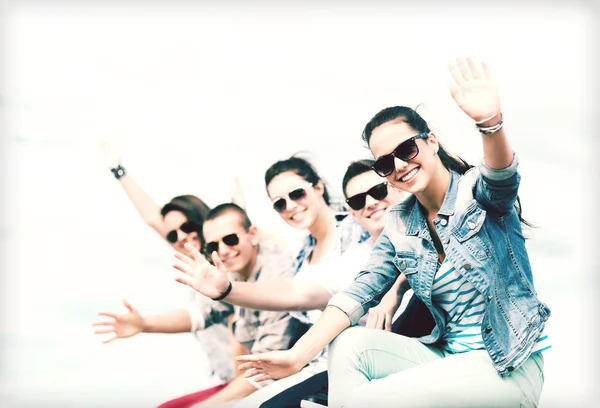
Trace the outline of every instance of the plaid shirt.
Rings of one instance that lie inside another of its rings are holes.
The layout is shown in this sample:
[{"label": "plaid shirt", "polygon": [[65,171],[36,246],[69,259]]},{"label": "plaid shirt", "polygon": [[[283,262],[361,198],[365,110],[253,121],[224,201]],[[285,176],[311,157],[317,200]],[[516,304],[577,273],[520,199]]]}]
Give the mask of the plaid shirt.
[{"label": "plaid shirt", "polygon": [[[287,350],[306,330],[306,326],[292,317],[286,312],[260,311],[230,305],[223,302],[217,302],[200,295],[203,299],[194,303],[188,308],[192,322],[192,330],[202,337],[202,341],[214,351],[218,349],[216,342],[221,342],[220,346],[225,345],[228,350],[228,356],[219,351],[216,355],[211,353],[211,364],[215,372],[222,378],[229,375],[229,369],[233,369],[233,360],[228,340],[224,344],[221,339],[209,338],[202,334],[203,330],[218,325],[227,325],[227,318],[233,314],[232,329],[236,340],[246,347],[252,354],[275,350]],[[296,272],[292,268],[292,258],[278,246],[268,241],[264,241],[259,244],[257,260],[254,270],[246,281],[251,282],[291,279]],[[230,280],[242,280],[238,274],[230,273]]]}]

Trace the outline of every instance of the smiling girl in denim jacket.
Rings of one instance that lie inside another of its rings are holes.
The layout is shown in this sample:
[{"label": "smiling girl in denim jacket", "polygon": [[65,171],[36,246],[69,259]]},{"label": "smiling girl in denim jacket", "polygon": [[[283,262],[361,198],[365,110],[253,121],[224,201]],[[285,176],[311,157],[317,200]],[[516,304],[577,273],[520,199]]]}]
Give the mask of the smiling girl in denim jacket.
[{"label": "smiling girl in denim jacket", "polygon": [[[318,322],[288,351],[238,357],[249,376],[263,375],[259,379],[280,378],[296,372],[334,338],[329,363],[329,405],[336,407],[438,407],[537,406],[543,384],[543,351],[550,346],[543,331],[551,310],[537,298],[521,225],[523,221],[517,194],[520,179],[517,156],[513,153],[504,131],[498,91],[485,64],[478,68],[470,59],[458,60],[449,67],[455,82],[450,92],[458,105],[474,122],[482,135],[484,158],[477,169],[445,151],[425,121],[411,108],[394,107],[381,110],[365,127],[363,137],[376,159],[373,169],[397,188],[413,195],[392,209],[384,232],[378,240],[368,263],[350,287],[332,297]],[[436,322],[434,332],[417,340],[382,331],[359,328],[344,329],[356,323],[388,290],[399,274],[404,274],[415,293],[429,308]]]}]

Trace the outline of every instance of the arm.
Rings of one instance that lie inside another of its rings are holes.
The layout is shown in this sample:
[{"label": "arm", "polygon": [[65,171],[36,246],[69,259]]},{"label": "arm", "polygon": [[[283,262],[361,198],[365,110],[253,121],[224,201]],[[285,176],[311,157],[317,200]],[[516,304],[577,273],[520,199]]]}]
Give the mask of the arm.
[{"label": "arm", "polygon": [[[501,214],[512,210],[516,200],[520,178],[517,172],[518,161],[515,156],[506,136],[504,128],[500,128],[489,135],[482,132],[484,158],[479,168],[481,176],[477,179],[476,198],[485,209],[494,211]],[[459,59],[449,67],[455,82],[451,89],[451,93],[458,106],[476,123],[479,128],[489,128],[499,124],[502,119],[500,108],[499,93],[484,62],[480,68],[476,67],[472,60],[467,58],[465,63]]]},{"label": "arm", "polygon": [[236,357],[241,362],[239,370],[247,370],[245,376],[254,378],[257,382],[288,377],[298,372],[305,366],[326,346],[340,333],[346,328],[350,326],[350,320],[344,312],[333,306],[328,306],[319,319],[298,341],[289,351],[279,351]]},{"label": "arm", "polygon": [[396,312],[400,306],[405,293],[411,288],[405,276],[401,274],[387,293],[383,297],[379,305],[369,309],[366,328],[383,329],[387,331],[391,331],[393,318]]},{"label": "arm", "polygon": [[331,298],[327,307],[315,325],[288,351],[278,351],[246,356],[241,356],[236,359],[241,362],[240,369],[248,370],[246,376],[257,376],[255,380],[260,381],[286,377],[297,372],[308,363],[343,330],[358,321],[364,314],[367,309],[377,304],[382,295],[391,287],[398,277],[398,272],[393,263],[395,251],[384,230],[371,254],[369,261],[363,272],[359,273],[355,280],[344,292],[338,293]]},{"label": "arm", "polygon": [[126,174],[118,180],[136,209],[146,223],[158,233],[161,237],[165,238],[168,232],[164,224],[163,219],[160,213],[160,207],[133,179],[129,174]]},{"label": "arm", "polygon": [[186,247],[191,257],[178,253],[174,253],[177,260],[172,266],[183,273],[176,277],[177,281],[189,286],[198,292],[210,298],[217,298],[226,292],[231,284],[231,292],[222,300],[228,303],[252,309],[278,311],[286,311],[323,309],[331,297],[330,293],[319,283],[306,280],[272,280],[261,282],[230,282],[227,276],[227,270],[219,258],[216,252],[211,255],[215,266],[207,262],[199,252],[188,244]]},{"label": "arm", "polygon": [[242,376],[238,376],[233,380],[224,388],[216,394],[212,396],[197,406],[204,408],[217,406],[223,403],[243,398],[251,394],[258,389],[250,383],[247,379]]},{"label": "arm", "polygon": [[148,333],[179,333],[191,331],[192,326],[189,311],[184,308],[179,308],[163,313],[150,316],[143,318],[143,332]]},{"label": "arm", "polygon": [[[230,345],[231,343],[232,353],[234,358],[238,356],[247,354],[250,351],[240,343],[236,339],[234,334],[232,325],[234,316],[233,314],[228,317],[228,330]],[[243,374],[236,366],[236,374],[239,375]]]},{"label": "arm", "polygon": [[[126,173],[122,173],[117,180],[121,185],[138,212],[146,223],[156,231],[164,238],[168,232],[165,228],[158,204]],[[109,169],[113,169],[120,165],[121,159],[121,152],[118,151],[115,146],[107,141],[103,141],[100,146],[100,152],[103,157],[103,161]]]},{"label": "arm", "polygon": [[98,314],[112,319],[110,320],[99,321],[92,324],[93,326],[98,327],[95,331],[96,334],[106,334],[110,333],[114,335],[103,342],[108,343],[116,339],[131,337],[141,332],[154,333],[177,333],[190,331],[192,327],[189,312],[185,309],[177,309],[164,313],[144,318],[128,301],[122,300],[128,311],[121,314],[117,314],[110,312],[102,312]]}]

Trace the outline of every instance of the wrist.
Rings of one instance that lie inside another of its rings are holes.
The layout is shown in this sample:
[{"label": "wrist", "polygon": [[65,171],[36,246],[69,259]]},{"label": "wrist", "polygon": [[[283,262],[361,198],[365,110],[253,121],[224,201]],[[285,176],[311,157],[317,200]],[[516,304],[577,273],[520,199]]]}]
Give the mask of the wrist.
[{"label": "wrist", "polygon": [[228,280],[228,285],[226,289],[222,292],[222,294],[215,298],[212,298],[212,300],[217,301],[223,300],[225,298],[229,295],[233,287],[233,286],[232,282]]},{"label": "wrist", "polygon": [[116,179],[118,180],[122,177],[126,175],[126,171],[124,167],[120,164],[117,165],[117,166],[111,169],[111,171]]}]

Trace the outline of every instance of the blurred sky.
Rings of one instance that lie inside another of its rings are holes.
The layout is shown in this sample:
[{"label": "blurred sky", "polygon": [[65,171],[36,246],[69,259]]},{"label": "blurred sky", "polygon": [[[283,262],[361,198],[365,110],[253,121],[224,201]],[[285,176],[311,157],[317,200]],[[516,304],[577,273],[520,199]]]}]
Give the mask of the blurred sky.
[{"label": "blurred sky", "polygon": [[[194,364],[203,365],[204,357],[190,336],[142,336],[110,346],[101,346],[88,327],[100,307],[118,311],[121,296],[133,298],[143,312],[154,312],[181,305],[188,293],[172,280],[170,249],[144,225],[98,155],[98,142],[108,140],[124,149],[123,165],[160,205],[179,194],[196,194],[213,206],[229,199],[234,177],[239,176],[245,190],[251,218],[293,242],[296,236],[273,212],[264,188],[263,173],[274,161],[306,149],[334,191],[340,192],[341,178],[349,161],[370,156],[360,138],[362,127],[381,108],[399,104],[417,107],[446,145],[472,163],[480,161],[481,141],[468,118],[455,106],[447,90],[447,64],[453,57],[468,55],[487,61],[500,87],[506,128],[521,161],[524,216],[539,225],[529,246],[538,292],[554,311],[548,326],[555,347],[548,352],[543,407],[563,400],[582,407],[591,399],[597,373],[592,322],[597,320],[592,296],[596,287],[595,190],[589,176],[597,167],[590,154],[595,150],[594,119],[597,84],[597,15],[582,3],[554,5],[512,3],[485,7],[474,2],[374,3],[243,2],[154,2],[144,5],[93,2],[85,6],[51,1],[8,3],[1,12],[3,37],[0,106],[3,118],[5,214],[3,221],[5,304],[2,389],[15,406],[41,401],[90,406],[129,404],[152,405],[208,382],[201,368],[196,379]],[[65,390],[80,390],[70,400]],[[167,383],[173,372],[181,377]]]}]

